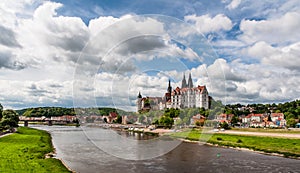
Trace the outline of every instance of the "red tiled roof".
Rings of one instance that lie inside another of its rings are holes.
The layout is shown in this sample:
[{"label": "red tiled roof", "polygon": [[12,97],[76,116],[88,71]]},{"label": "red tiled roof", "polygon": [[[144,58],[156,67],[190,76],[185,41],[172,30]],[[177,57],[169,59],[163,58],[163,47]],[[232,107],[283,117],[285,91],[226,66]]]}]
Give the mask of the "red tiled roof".
[{"label": "red tiled roof", "polygon": [[111,112],[110,111],[109,116],[114,118],[117,117],[117,113],[115,112]]},{"label": "red tiled roof", "polygon": [[282,117],[280,116],[284,117],[284,114],[282,113],[271,113],[271,117]]}]

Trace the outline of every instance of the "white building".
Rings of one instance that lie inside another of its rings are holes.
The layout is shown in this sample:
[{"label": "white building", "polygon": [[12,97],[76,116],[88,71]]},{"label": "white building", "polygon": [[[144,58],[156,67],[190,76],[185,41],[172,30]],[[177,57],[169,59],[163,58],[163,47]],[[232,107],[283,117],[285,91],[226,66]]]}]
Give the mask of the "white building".
[{"label": "white building", "polygon": [[208,92],[205,85],[204,86],[200,86],[194,87],[192,81],[191,74],[189,74],[188,83],[186,83],[185,75],[184,74],[182,82],[182,86],[181,88],[177,87],[173,92],[172,90],[171,97],[172,107],[175,108],[199,108],[204,107],[202,108],[208,109],[209,107],[209,97]]},{"label": "white building", "polygon": [[200,86],[194,87],[192,81],[191,74],[189,74],[188,83],[186,82],[185,75],[183,77],[182,82],[182,86],[181,88],[177,87],[176,89],[172,91],[172,89],[170,81],[168,87],[167,92],[164,97],[142,97],[140,93],[139,94],[137,98],[137,112],[143,111],[156,110],[162,110],[166,108],[176,108],[180,109],[185,108],[199,108],[204,107],[202,108],[208,109],[209,107],[209,97],[208,92],[205,85],[204,86]]}]

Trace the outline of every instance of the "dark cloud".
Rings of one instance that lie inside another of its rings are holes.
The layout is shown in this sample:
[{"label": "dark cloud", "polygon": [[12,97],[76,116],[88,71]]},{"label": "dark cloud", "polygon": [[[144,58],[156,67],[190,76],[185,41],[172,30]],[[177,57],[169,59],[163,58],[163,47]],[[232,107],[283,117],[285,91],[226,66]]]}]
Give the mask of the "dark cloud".
[{"label": "dark cloud", "polygon": [[50,84],[49,87],[56,88],[62,88],[64,86],[60,84]]},{"label": "dark cloud", "polygon": [[8,52],[0,52],[0,69],[3,68],[5,68],[13,70],[21,70],[27,67],[27,65],[21,62],[14,60],[14,55],[12,53]]},{"label": "dark cloud", "polygon": [[0,44],[4,45],[8,47],[21,47],[21,46],[17,41],[15,37],[15,33],[11,30],[5,27],[0,25]]},{"label": "dark cloud", "polygon": [[123,55],[140,53],[141,52],[149,51],[166,47],[164,40],[157,36],[153,36],[149,35],[151,36],[143,36],[137,37],[127,40],[122,44],[120,46],[117,52]]},{"label": "dark cloud", "polygon": [[47,42],[51,45],[56,46],[54,47],[59,47],[67,51],[75,52],[79,52],[83,49],[87,42],[87,41],[89,38],[88,34],[81,35],[77,35],[75,34],[71,37],[61,36],[57,36],[48,38]]},{"label": "dark cloud", "polygon": [[28,92],[33,96],[45,96],[46,93],[50,93],[50,92],[44,89],[40,89],[39,86],[38,88],[36,84],[32,84],[27,88],[29,89]]}]

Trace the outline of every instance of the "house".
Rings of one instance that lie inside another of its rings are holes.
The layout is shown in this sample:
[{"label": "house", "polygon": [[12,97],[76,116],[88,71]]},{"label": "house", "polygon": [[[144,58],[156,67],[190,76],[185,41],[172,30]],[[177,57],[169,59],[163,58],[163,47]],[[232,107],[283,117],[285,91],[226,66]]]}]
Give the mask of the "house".
[{"label": "house", "polygon": [[251,121],[251,114],[250,114],[246,116],[244,116],[246,115],[242,116],[242,123],[247,124],[249,124]]},{"label": "house", "polygon": [[282,113],[271,113],[271,116],[270,114],[272,122],[276,122],[277,120],[284,119],[284,114]]},{"label": "house", "polygon": [[252,112],[250,121],[253,122],[262,122],[264,118],[264,114],[253,114]]},{"label": "house", "polygon": [[220,123],[226,122],[227,123],[231,123],[231,120],[234,115],[235,114],[226,114],[225,113],[218,115],[216,118],[216,120]]},{"label": "house", "polygon": [[204,124],[206,118],[204,118],[206,117],[200,114],[196,114],[198,115],[193,116],[190,121],[191,126],[192,125],[195,125],[197,123],[195,122],[200,122],[200,124]]},{"label": "house", "polygon": [[115,120],[116,120],[118,115],[117,114],[116,112],[110,112],[107,120],[108,123],[112,123],[114,119]]}]

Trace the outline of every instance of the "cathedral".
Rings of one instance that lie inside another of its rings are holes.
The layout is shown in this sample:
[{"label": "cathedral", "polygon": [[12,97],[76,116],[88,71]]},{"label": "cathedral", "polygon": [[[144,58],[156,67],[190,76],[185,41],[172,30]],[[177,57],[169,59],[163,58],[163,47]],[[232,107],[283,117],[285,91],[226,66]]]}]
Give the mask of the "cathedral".
[{"label": "cathedral", "polygon": [[209,103],[210,97],[207,90],[206,86],[200,86],[194,87],[191,75],[190,73],[187,82],[184,74],[183,76],[181,88],[177,87],[173,90],[172,89],[170,80],[169,79],[169,84],[167,90],[167,91],[163,97],[143,97],[139,92],[139,94],[137,98],[137,112],[140,112],[152,110],[162,110],[166,108],[176,108],[180,109],[189,108],[199,108],[204,107],[202,108],[208,109],[209,107]]}]

